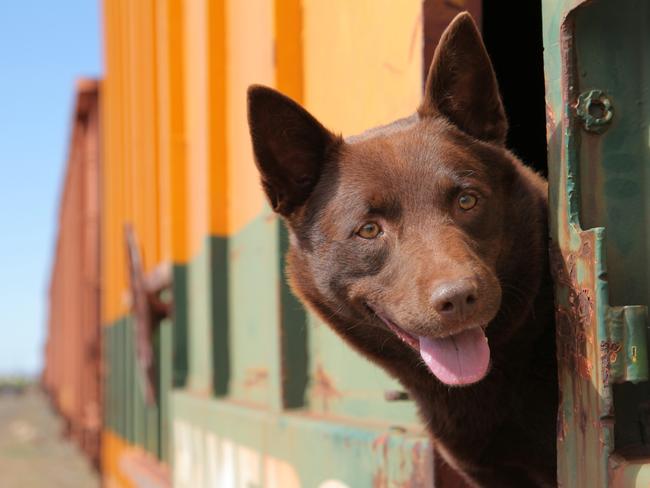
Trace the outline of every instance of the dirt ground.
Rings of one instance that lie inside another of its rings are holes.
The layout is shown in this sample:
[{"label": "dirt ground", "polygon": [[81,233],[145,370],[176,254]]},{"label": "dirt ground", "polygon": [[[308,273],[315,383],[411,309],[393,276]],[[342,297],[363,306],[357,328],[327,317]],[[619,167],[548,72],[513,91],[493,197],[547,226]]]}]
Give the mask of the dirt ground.
[{"label": "dirt ground", "polygon": [[0,396],[0,488],[99,488],[98,477],[76,446],[61,437],[62,424],[50,409],[47,399],[41,391],[33,387],[28,389],[21,395],[6,394]]}]

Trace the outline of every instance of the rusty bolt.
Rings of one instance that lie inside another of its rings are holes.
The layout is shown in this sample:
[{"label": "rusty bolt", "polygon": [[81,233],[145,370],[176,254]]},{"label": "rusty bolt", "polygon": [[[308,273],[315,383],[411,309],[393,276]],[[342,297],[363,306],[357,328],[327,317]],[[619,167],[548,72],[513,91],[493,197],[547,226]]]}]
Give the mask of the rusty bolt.
[{"label": "rusty bolt", "polygon": [[613,118],[614,112],[613,106],[609,97],[601,90],[591,90],[583,92],[579,95],[576,109],[577,115],[582,121],[586,132],[603,133],[609,126]]}]

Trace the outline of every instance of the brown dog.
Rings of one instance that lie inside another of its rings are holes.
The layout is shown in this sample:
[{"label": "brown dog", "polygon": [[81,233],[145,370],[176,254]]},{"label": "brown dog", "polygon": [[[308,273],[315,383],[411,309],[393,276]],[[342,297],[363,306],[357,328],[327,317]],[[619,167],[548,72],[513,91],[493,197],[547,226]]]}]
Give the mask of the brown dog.
[{"label": "brown dog", "polygon": [[507,123],[492,66],[472,18],[461,13],[446,30],[435,53],[421,106],[413,116],[344,140],[330,132],[296,103],[268,87],[249,88],[249,121],[255,155],[265,191],[274,210],[286,219],[292,240],[287,258],[291,284],[296,293],[346,341],[398,379],[413,398],[439,452],[473,484],[484,487],[528,487],[556,485],[555,434],[557,399],[552,284],[548,271],[546,183],[505,148]]}]

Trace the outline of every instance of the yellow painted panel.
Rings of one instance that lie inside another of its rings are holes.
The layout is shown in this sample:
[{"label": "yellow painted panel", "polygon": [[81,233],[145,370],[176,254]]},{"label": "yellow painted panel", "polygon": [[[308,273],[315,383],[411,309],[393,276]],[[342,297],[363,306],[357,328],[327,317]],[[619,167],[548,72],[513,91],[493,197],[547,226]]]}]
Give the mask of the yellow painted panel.
[{"label": "yellow painted panel", "polygon": [[303,26],[305,81],[305,105],[324,125],[344,134],[354,134],[376,125],[413,113],[419,104],[422,86],[422,0],[303,0]]},{"label": "yellow painted panel", "polygon": [[229,0],[227,16],[228,20],[228,104],[227,132],[228,136],[228,161],[229,169],[228,182],[230,195],[229,206],[229,234],[235,233],[260,213],[263,207],[264,199],[252,154],[246,114],[246,92],[249,85],[255,83],[271,85],[275,84],[275,69],[273,56],[274,7],[272,0],[251,0],[244,2],[237,0]]}]

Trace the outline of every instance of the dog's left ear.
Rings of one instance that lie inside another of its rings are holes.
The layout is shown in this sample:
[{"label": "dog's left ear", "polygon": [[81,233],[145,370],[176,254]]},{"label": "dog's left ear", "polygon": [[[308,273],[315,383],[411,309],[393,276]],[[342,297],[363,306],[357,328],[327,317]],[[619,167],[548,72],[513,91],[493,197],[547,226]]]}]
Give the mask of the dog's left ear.
[{"label": "dog's left ear", "polygon": [[443,115],[463,131],[478,139],[499,144],[505,144],[508,127],[506,117],[493,68],[477,27],[470,14],[465,12],[458,15],[445,30],[435,52],[426,83],[424,98],[418,111],[421,117]]}]

